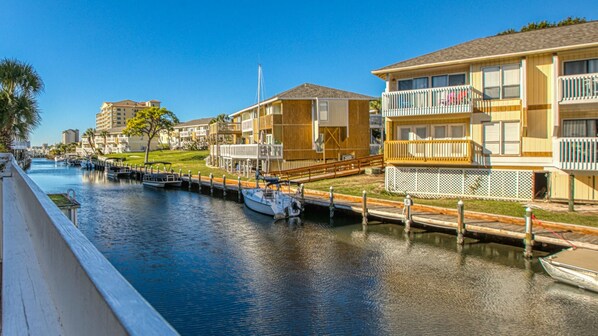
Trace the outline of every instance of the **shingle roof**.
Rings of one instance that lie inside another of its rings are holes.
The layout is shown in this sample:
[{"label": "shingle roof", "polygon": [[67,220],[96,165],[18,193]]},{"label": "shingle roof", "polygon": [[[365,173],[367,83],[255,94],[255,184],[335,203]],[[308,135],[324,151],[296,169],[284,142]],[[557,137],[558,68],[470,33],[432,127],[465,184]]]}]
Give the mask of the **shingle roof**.
[{"label": "shingle roof", "polygon": [[383,73],[391,70],[420,66],[456,61],[462,61],[485,57],[530,53],[536,51],[591,44],[598,44],[598,20],[585,23],[537,30],[532,31],[480,38],[424,55],[396,63],[373,71],[373,73]]},{"label": "shingle roof", "polygon": [[174,126],[176,127],[180,127],[198,125],[203,125],[211,123],[209,122],[214,118],[210,117],[208,118],[204,118],[196,119],[180,123]]},{"label": "shingle roof", "polygon": [[[361,100],[374,100],[378,98],[351,92],[308,83],[304,83],[293,88],[275,95],[260,103],[265,104],[278,100],[294,100],[323,99],[338,99]],[[245,111],[255,108],[257,104],[253,105],[231,114],[233,116]]]}]

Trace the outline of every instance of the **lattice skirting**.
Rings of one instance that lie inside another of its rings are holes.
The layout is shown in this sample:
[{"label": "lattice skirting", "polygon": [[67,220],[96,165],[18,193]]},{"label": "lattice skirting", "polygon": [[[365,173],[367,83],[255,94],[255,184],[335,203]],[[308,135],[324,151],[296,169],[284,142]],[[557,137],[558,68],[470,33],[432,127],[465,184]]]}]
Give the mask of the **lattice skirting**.
[{"label": "lattice skirting", "polygon": [[533,171],[527,171],[488,169],[476,169],[470,168],[466,169],[444,168],[414,167],[410,168],[387,166],[385,170],[385,184],[387,192],[415,195],[413,196],[434,198],[443,197],[455,197],[489,199],[522,200],[531,200],[533,196]]}]

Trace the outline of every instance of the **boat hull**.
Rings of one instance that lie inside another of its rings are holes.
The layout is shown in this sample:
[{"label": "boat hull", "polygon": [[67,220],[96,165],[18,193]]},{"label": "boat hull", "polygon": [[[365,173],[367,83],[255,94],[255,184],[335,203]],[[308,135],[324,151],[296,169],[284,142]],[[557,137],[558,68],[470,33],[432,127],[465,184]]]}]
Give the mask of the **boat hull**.
[{"label": "boat hull", "polygon": [[598,274],[590,271],[578,270],[554,264],[547,258],[539,258],[541,264],[547,273],[554,279],[558,281],[589,290],[594,292],[598,292]]},{"label": "boat hull", "polygon": [[284,194],[279,191],[269,191],[270,195],[266,197],[263,189],[243,189],[242,192],[245,205],[252,210],[263,214],[273,216],[276,218],[282,218],[295,217],[301,215],[301,207],[298,201],[288,195]]},{"label": "boat hull", "polygon": [[180,181],[170,181],[166,182],[156,181],[143,181],[142,183],[143,185],[158,188],[176,187],[180,187],[183,183]]}]

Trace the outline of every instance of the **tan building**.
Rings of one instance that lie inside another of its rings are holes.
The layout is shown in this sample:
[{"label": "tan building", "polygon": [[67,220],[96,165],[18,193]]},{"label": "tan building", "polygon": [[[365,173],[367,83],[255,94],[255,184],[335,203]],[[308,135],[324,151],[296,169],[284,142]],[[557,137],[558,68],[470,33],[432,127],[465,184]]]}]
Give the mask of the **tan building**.
[{"label": "tan building", "polygon": [[62,144],[78,143],[79,141],[79,130],[77,129],[69,129],[62,132],[62,138],[61,140]]},{"label": "tan building", "polygon": [[209,128],[209,124],[213,117],[196,119],[180,123],[174,126],[172,132],[168,135],[165,131],[161,136],[161,143],[165,144],[169,144],[171,149],[181,149],[188,148],[192,143],[196,143],[200,147],[207,147],[208,143]]},{"label": "tan building", "polygon": [[468,197],[492,199],[525,200],[540,198],[598,201],[598,21],[587,23],[477,39],[384,67],[372,72],[386,82],[386,89],[382,96],[382,113],[386,120],[386,140],[384,146],[386,189],[391,192],[404,193],[426,197]]},{"label": "tan building", "polygon": [[363,157],[370,154],[371,127],[370,121],[381,123],[379,118],[370,118],[369,102],[375,98],[361,94],[305,83],[260,102],[259,110],[256,104],[231,114],[231,122],[218,122],[210,125],[210,163],[231,171],[237,170],[247,174],[256,168],[259,159],[261,170],[268,171],[296,168],[323,162]]},{"label": "tan building", "polygon": [[124,101],[112,102],[104,102],[101,107],[101,111],[96,114],[96,130],[106,130],[118,127],[124,127],[129,119],[134,117],[137,112],[148,107],[160,107],[160,101],[156,100],[152,100],[144,102],[137,102],[130,100],[122,100]]},{"label": "tan building", "polygon": [[[93,139],[91,139],[91,143],[95,146],[96,150],[100,150],[104,154],[118,153],[135,152],[141,152],[145,151],[147,144],[147,139],[143,136],[128,136],[123,134],[122,132],[125,127],[118,127],[107,130],[107,136],[102,136],[102,131],[96,131]],[[83,154],[89,154],[93,153],[92,145],[90,144],[90,140],[85,136],[83,136],[81,142],[81,150],[77,150]],[[158,148],[158,138],[153,138],[151,145],[150,150],[154,150]]]}]

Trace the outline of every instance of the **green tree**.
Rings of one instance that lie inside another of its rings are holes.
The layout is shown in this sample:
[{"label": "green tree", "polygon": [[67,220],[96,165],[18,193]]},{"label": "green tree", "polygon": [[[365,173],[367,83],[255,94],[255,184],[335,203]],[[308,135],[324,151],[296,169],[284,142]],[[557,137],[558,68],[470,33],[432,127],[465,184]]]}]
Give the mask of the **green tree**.
[{"label": "green tree", "polygon": [[102,130],[101,132],[100,130],[99,136],[103,138],[103,152],[105,152],[107,153],[106,149],[107,147],[107,138],[109,134],[107,130]]},{"label": "green tree", "polygon": [[382,111],[381,110],[381,99],[375,99],[377,100],[372,100],[369,102],[369,106],[370,110],[375,110],[378,112]]},{"label": "green tree", "polygon": [[541,21],[537,22],[531,22],[524,26],[518,31],[511,28],[497,34],[498,35],[505,35],[520,32],[524,32],[547,28],[564,26],[578,24],[587,22],[586,18],[580,17],[572,17],[570,16],[558,22],[552,23],[546,20]]},{"label": "green tree", "polygon": [[87,137],[87,141],[92,150],[94,154],[96,153],[95,140],[95,131],[93,128],[89,128],[84,132],[83,137]]},{"label": "green tree", "polygon": [[128,136],[147,136],[147,145],[145,149],[145,162],[148,162],[149,158],[149,153],[151,145],[151,141],[162,131],[172,131],[174,125],[179,123],[179,120],[174,113],[164,108],[150,107],[137,112],[135,116],[127,121],[127,124],[122,133]]},{"label": "green tree", "polygon": [[219,115],[213,118],[210,122],[210,124],[216,123],[217,122],[230,122],[230,117],[226,114],[219,114]]},{"label": "green tree", "polygon": [[12,59],[3,59],[0,63],[0,145],[6,149],[11,149],[12,141],[16,139],[21,140],[27,139],[30,132],[40,123],[41,119],[36,97],[43,91],[44,84],[39,75],[31,65]]}]

